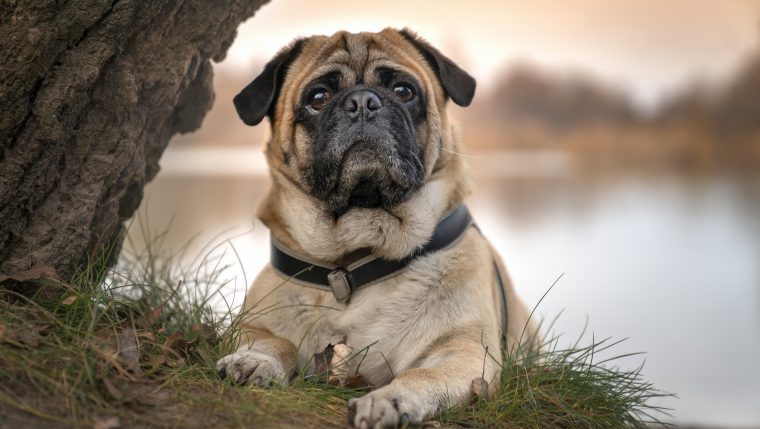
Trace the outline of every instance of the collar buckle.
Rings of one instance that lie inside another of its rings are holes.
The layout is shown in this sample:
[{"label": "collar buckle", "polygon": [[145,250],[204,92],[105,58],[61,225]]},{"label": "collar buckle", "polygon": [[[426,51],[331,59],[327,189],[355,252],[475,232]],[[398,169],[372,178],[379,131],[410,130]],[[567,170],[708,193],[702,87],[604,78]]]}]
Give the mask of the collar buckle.
[{"label": "collar buckle", "polygon": [[335,298],[337,302],[344,304],[347,303],[350,298],[352,292],[352,288],[348,277],[348,273],[343,267],[338,267],[327,275],[328,282]]}]

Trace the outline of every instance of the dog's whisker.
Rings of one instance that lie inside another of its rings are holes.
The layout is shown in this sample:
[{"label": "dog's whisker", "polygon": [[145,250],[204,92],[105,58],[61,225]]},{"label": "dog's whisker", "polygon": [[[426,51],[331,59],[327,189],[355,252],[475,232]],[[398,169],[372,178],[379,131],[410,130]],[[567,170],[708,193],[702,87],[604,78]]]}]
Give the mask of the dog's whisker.
[{"label": "dog's whisker", "polygon": [[480,159],[487,157],[484,155],[473,155],[461,153],[447,148],[445,147],[440,147],[445,151],[465,158]]}]

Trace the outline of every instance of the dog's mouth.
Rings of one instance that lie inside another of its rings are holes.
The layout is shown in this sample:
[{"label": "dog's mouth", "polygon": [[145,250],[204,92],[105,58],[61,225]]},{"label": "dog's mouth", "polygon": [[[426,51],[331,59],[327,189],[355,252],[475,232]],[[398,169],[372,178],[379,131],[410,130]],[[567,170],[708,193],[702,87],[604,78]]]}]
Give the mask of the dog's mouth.
[{"label": "dog's mouth", "polygon": [[418,156],[411,153],[405,155],[398,152],[398,145],[387,141],[359,141],[343,154],[341,161],[335,164],[333,169],[329,171],[322,170],[327,177],[332,177],[330,189],[314,195],[328,203],[329,208],[335,216],[340,216],[352,208],[376,208],[389,209],[409,198],[421,185],[423,168]]},{"label": "dog's mouth", "polygon": [[348,199],[348,207],[377,208],[383,206],[383,200],[378,183],[369,176],[363,176],[358,181],[354,187],[350,192]]}]

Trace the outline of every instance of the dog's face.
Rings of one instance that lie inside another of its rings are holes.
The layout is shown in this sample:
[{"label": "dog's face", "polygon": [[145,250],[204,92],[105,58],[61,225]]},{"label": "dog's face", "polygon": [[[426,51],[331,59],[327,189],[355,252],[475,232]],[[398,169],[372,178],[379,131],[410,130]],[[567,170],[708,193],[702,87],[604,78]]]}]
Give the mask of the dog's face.
[{"label": "dog's face", "polygon": [[330,37],[316,36],[299,40],[283,50],[267,64],[263,72],[234,98],[236,107],[245,124],[256,125],[269,115],[274,133],[267,149],[267,157],[271,167],[299,185],[308,194],[324,203],[327,209],[337,217],[354,207],[389,209],[409,198],[435,169],[441,149],[452,144],[443,125],[446,121],[445,105],[449,98],[459,105],[468,106],[474,94],[475,80],[434,48],[410,32],[387,29],[379,33],[338,33]]}]

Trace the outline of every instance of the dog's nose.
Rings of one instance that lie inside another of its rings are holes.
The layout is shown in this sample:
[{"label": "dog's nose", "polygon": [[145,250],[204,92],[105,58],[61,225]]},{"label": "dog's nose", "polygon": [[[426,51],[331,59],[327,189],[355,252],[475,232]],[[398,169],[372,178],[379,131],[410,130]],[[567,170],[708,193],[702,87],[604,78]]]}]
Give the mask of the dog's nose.
[{"label": "dog's nose", "polygon": [[359,117],[361,115],[368,117],[383,106],[382,102],[376,93],[370,90],[362,89],[348,94],[343,103],[343,109],[350,117],[355,118]]}]

